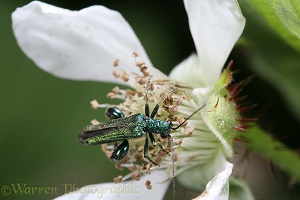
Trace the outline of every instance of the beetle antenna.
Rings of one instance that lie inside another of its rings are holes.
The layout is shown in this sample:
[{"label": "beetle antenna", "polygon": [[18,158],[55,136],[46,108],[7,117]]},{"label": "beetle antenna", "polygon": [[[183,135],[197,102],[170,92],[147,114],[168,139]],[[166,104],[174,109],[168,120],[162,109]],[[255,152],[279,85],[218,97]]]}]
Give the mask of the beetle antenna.
[{"label": "beetle antenna", "polygon": [[150,76],[147,82],[146,89],[145,93],[146,103],[148,103],[148,99],[149,89],[151,76]]},{"label": "beetle antenna", "polygon": [[179,128],[188,120],[195,114],[203,108],[204,108],[206,104],[205,104],[199,108],[195,111],[189,116],[180,124],[178,126],[174,128],[173,127],[170,129],[175,130]]},{"label": "beetle antenna", "polygon": [[178,90],[179,89],[176,88],[172,89],[165,93],[164,96],[157,104],[159,104],[164,101],[167,97],[167,95],[174,92]]},{"label": "beetle antenna", "polygon": [[175,188],[176,188],[175,183],[176,185],[175,180],[175,174],[174,159],[175,155],[174,154],[174,145],[173,138],[170,134],[168,135],[171,142],[172,159],[172,177],[173,193],[173,199],[175,199],[175,191],[176,193]]}]

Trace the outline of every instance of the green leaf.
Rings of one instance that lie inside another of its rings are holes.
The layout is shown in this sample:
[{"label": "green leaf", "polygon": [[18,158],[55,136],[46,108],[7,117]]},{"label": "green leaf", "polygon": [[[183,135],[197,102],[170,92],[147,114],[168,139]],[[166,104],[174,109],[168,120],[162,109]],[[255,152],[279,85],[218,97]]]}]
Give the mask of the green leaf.
[{"label": "green leaf", "polygon": [[[243,33],[243,42],[238,43],[244,46],[247,53],[246,65],[248,65],[250,69],[256,72],[256,74],[274,86],[280,92],[287,103],[291,113],[293,113],[298,119],[300,122],[300,94],[299,89],[300,81],[299,77],[300,71],[300,40],[284,27],[279,17],[276,15],[274,10],[267,4],[265,0],[249,0],[246,2],[251,3],[252,7],[244,1],[240,1],[242,11],[247,20],[245,29]],[[278,35],[285,35],[288,40],[284,39]],[[286,41],[289,41],[289,44],[293,43],[293,45],[288,45]],[[260,15],[255,11],[259,11],[262,15]],[[271,28],[276,26],[276,32],[274,32],[275,28]],[[258,9],[254,11],[253,7]],[[295,7],[294,10],[298,10]],[[262,16],[266,19],[265,21]]]},{"label": "green leaf", "polygon": [[285,41],[299,52],[300,52],[300,0],[249,0],[248,2],[262,15],[267,22]]}]

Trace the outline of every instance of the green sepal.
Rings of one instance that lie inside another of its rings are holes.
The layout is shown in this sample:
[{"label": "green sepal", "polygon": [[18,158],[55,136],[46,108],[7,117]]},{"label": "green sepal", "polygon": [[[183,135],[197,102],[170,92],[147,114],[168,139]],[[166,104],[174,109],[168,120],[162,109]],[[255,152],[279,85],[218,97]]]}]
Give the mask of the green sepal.
[{"label": "green sepal", "polygon": [[230,83],[232,79],[232,75],[230,67],[227,67],[223,72],[214,87],[210,91],[206,103],[206,107],[201,111],[202,117],[206,123],[209,128],[220,141],[222,143],[225,155],[228,157],[232,157],[233,153],[233,141],[237,133],[237,131],[233,128],[238,125],[236,120],[239,116],[238,111],[237,113],[236,105],[234,101],[230,99],[230,94],[225,87]]},{"label": "green sepal", "polygon": [[232,80],[232,76],[231,67],[230,68],[231,64],[231,62],[228,67],[224,69],[220,76],[220,77],[215,85],[214,84],[213,91],[220,90],[227,86]]}]

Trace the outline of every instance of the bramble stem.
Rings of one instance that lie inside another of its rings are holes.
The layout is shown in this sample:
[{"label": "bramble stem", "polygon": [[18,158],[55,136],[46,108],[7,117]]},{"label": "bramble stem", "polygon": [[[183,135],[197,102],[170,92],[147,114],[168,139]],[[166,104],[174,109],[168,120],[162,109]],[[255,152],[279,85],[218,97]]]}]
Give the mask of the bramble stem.
[{"label": "bramble stem", "polygon": [[290,174],[294,178],[298,181],[300,181],[300,158],[296,151],[290,149],[278,140],[277,140],[263,130],[258,127],[250,128],[248,132],[239,134],[239,137],[248,141],[247,145],[249,149],[257,152],[266,158],[270,159],[271,161],[283,170]]}]

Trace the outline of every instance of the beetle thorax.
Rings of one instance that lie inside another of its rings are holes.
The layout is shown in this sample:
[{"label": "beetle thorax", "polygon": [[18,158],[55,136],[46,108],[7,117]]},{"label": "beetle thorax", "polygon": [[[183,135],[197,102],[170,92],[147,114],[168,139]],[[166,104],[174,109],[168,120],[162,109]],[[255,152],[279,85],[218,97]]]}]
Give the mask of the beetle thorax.
[{"label": "beetle thorax", "polygon": [[146,120],[146,124],[147,126],[145,128],[146,132],[150,132],[160,134],[161,137],[164,138],[168,137],[168,136],[170,133],[172,125],[171,122],[167,121],[163,121],[163,120],[147,118]]}]

